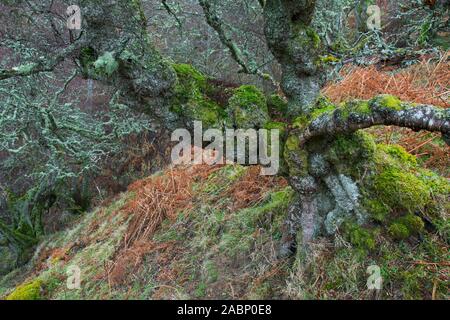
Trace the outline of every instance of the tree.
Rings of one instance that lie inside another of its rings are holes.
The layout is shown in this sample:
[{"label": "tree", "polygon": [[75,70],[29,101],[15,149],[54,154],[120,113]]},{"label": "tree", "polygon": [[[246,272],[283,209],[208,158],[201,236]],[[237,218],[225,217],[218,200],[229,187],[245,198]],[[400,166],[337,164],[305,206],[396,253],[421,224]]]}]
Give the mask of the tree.
[{"label": "tree", "polygon": [[[289,182],[298,194],[298,201],[290,208],[282,254],[290,254],[295,247],[295,239],[300,226],[302,231],[302,240],[305,246],[324,228],[330,233],[334,232],[346,218],[355,216],[358,223],[364,223],[364,213],[358,200],[358,185],[351,177],[342,173],[330,159],[329,152],[338,139],[349,141],[358,140],[357,130],[376,125],[395,125],[419,130],[440,131],[446,142],[450,142],[450,111],[430,106],[414,106],[390,96],[377,97],[369,102],[349,103],[340,109],[320,97],[320,90],[324,82],[328,63],[327,50],[313,24],[313,18],[317,4],[316,0],[259,0],[259,4],[265,23],[264,32],[267,46],[282,68],[281,88],[287,99],[287,111],[285,117],[290,123],[290,128],[285,140],[284,160],[287,164]],[[179,94],[178,85],[181,70],[162,57],[152,44],[147,29],[147,21],[141,1],[108,0],[100,2],[92,0],[80,0],[79,4],[84,14],[83,31],[70,45],[46,58],[12,68],[0,69],[0,80],[51,71],[65,59],[71,58],[76,61],[76,68],[86,77],[101,81],[116,88],[121,102],[131,107],[146,112],[169,129],[178,121],[192,120],[184,113],[176,113],[171,106],[173,97]],[[199,0],[207,22],[217,32],[220,39],[244,72],[268,78],[247,59],[227,31],[214,9],[214,1]],[[195,79],[202,83],[202,78],[196,74]]]}]

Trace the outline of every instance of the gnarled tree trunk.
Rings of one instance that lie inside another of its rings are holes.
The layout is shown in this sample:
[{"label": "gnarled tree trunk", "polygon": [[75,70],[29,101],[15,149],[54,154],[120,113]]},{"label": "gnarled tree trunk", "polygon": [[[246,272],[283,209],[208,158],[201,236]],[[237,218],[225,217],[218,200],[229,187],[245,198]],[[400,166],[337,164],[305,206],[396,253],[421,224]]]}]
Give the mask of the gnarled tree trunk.
[{"label": "gnarled tree trunk", "polygon": [[[376,125],[395,125],[420,130],[441,131],[444,138],[449,143],[450,112],[429,106],[415,106],[403,103],[391,96],[382,96],[371,101],[336,109],[328,102],[317,103],[324,76],[324,69],[321,62],[321,40],[310,24],[316,4],[316,0],[268,0],[262,3],[265,20],[265,35],[270,49],[283,68],[282,88],[288,100],[288,117],[295,119],[286,144],[284,157],[289,169],[289,179],[291,186],[298,192],[298,201],[291,206],[287,218],[284,239],[280,254],[284,256],[292,254],[297,247],[307,248],[309,243],[321,232],[333,233],[345,219],[353,217],[359,224],[364,224],[366,214],[359,203],[359,190],[356,182],[339,172],[325,156],[334,138],[338,135],[346,134],[350,137],[356,130]],[[302,244],[295,243],[300,229],[302,233],[300,240]]]}]

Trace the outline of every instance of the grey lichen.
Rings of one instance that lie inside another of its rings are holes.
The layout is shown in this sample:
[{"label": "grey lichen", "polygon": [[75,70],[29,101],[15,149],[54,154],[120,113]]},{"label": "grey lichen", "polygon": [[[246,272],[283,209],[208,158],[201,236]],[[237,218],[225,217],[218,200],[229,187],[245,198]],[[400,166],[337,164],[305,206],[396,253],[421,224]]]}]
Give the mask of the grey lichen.
[{"label": "grey lichen", "polygon": [[328,213],[325,222],[326,231],[330,234],[334,234],[345,219],[350,218],[355,214],[358,224],[364,224],[367,215],[361,207],[359,203],[359,199],[360,195],[358,187],[354,181],[348,177],[342,174],[337,175],[330,175],[324,178],[325,183],[333,195],[335,200],[336,206],[332,211]]}]

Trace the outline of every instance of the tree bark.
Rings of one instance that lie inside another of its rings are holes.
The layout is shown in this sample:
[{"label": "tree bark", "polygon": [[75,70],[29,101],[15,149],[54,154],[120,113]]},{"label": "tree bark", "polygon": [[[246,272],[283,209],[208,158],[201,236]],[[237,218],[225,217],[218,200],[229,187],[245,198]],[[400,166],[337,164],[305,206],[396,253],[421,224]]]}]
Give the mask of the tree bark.
[{"label": "tree bark", "polygon": [[[356,131],[362,129],[377,125],[391,125],[408,128],[416,131],[423,130],[442,133],[444,141],[450,145],[450,110],[428,105],[416,105],[397,101],[398,105],[394,109],[383,104],[382,100],[386,98],[395,99],[394,97],[385,96],[381,96],[372,100],[369,104],[369,110],[363,113],[356,111],[348,110],[348,107],[338,108],[330,114],[325,114],[312,121],[299,135],[299,139],[301,146],[314,138],[321,137],[332,137],[338,134],[348,134]],[[352,105],[352,109],[358,108],[358,103]],[[359,106],[367,103],[365,102],[359,102]]]},{"label": "tree bark", "polygon": [[271,51],[280,64],[283,72],[281,86],[288,99],[288,116],[297,116],[301,114],[306,114],[310,112],[319,94],[322,85],[324,81],[323,69],[320,63],[321,43],[320,39],[317,33],[311,26],[311,22],[315,8],[316,0],[267,0],[264,6],[265,30],[265,36],[269,47]]}]

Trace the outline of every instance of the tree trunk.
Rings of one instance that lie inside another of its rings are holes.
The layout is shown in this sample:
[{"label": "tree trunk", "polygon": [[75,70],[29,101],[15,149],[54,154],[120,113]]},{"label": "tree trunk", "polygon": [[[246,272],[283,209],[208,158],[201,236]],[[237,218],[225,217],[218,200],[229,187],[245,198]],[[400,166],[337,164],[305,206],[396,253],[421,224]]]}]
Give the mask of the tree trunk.
[{"label": "tree trunk", "polygon": [[[321,62],[321,40],[310,24],[316,4],[314,0],[268,0],[263,4],[265,21],[265,34],[269,48],[281,65],[283,73],[282,80],[282,88],[288,100],[288,118],[294,120],[285,144],[284,159],[288,167],[290,184],[298,194],[298,200],[290,207],[285,225],[283,241],[280,252],[281,256],[291,255],[297,248],[307,250],[311,242],[321,233],[333,234],[346,219],[353,219],[359,224],[364,224],[366,215],[359,203],[360,192],[356,182],[336,168],[337,163],[330,163],[327,157],[332,141],[338,135],[345,135],[346,139],[354,139],[353,131],[379,124],[403,126],[418,130],[440,131],[447,143],[450,139],[450,113],[431,106],[414,106],[403,103],[394,97],[384,96],[375,99],[369,103],[349,104],[344,108],[337,108],[319,96],[324,77],[324,69]],[[360,11],[365,13],[369,1],[358,1]],[[297,237],[300,229],[302,237]],[[303,243],[296,243],[296,238]]]},{"label": "tree trunk", "polygon": [[318,97],[321,87],[324,81],[324,76],[323,69],[320,62],[321,42],[317,32],[310,26],[315,7],[315,0],[305,0],[301,1],[287,0],[268,0],[264,7],[265,29],[265,36],[270,50],[281,65],[283,74],[281,86],[288,99],[288,114],[290,117],[309,113]]}]

